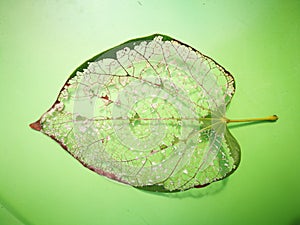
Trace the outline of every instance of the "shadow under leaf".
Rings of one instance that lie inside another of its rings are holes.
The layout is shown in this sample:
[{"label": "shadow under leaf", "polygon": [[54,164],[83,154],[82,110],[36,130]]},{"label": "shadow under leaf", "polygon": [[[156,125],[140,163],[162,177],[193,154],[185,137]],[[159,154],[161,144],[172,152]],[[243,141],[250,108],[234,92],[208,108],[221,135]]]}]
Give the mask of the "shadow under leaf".
[{"label": "shadow under leaf", "polygon": [[212,195],[216,194],[222,191],[225,187],[228,181],[228,177],[227,179],[221,180],[210,184],[204,187],[200,188],[193,188],[189,190],[185,191],[167,192],[161,192],[148,190],[137,188],[139,190],[145,193],[169,198],[180,198],[178,199],[187,198],[201,198],[205,196]]}]

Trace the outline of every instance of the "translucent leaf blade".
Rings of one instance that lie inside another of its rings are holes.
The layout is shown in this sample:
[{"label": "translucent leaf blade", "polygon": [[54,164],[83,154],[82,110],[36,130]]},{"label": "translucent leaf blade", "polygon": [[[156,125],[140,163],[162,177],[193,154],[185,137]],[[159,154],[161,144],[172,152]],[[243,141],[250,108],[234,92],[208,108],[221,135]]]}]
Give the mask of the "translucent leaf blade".
[{"label": "translucent leaf blade", "polygon": [[[129,41],[106,51],[92,58],[77,68],[64,85],[55,103],[32,127],[51,137],[63,146],[68,152],[85,166],[90,169],[109,178],[137,187],[152,186],[161,186],[164,191],[185,190],[193,187],[207,184],[226,177],[237,166],[236,162],[239,157],[238,144],[228,131],[224,119],[226,108],[232,97],[235,90],[233,77],[224,68],[208,57],[189,46],[167,36],[158,34]],[[233,148],[234,154],[230,154]]]}]

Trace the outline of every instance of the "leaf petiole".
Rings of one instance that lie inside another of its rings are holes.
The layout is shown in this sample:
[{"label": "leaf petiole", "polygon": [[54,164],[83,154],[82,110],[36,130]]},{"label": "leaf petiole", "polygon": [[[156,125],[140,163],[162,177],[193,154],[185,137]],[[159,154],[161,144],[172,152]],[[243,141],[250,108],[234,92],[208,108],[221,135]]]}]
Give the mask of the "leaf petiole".
[{"label": "leaf petiole", "polygon": [[274,115],[271,115],[273,116],[270,116],[262,118],[258,118],[242,119],[231,119],[225,118],[223,119],[227,122],[225,123],[241,122],[250,122],[265,121],[276,121],[278,120],[278,116]]}]

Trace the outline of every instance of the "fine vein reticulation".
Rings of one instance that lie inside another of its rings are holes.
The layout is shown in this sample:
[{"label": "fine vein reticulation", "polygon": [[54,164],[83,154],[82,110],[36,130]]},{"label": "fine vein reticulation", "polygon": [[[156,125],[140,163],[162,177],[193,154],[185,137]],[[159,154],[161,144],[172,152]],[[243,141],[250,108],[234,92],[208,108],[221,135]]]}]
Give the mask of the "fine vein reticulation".
[{"label": "fine vein reticulation", "polygon": [[170,191],[185,190],[195,187],[200,187],[224,178],[232,173],[238,166],[240,159],[240,149],[237,142],[228,130],[226,125],[228,121],[225,116],[226,107],[229,103],[235,91],[234,80],[231,74],[213,60],[191,47],[165,35],[158,34],[147,37],[131,40],[98,55],[87,61],[74,71],[61,90],[55,104],[35,123],[30,126],[51,137],[86,167],[109,178],[137,187],[149,188],[160,191]]}]

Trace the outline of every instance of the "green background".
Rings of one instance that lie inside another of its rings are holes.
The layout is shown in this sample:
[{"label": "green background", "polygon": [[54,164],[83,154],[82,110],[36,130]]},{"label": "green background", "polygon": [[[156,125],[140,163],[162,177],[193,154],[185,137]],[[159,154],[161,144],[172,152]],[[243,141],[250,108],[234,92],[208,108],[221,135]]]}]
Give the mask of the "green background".
[{"label": "green background", "polygon": [[[28,224],[45,225],[110,224],[151,225],[204,224],[254,224],[259,225],[300,224],[300,180],[299,124],[300,30],[300,1],[220,1],[212,0],[186,1],[162,0],[116,1],[82,1],[70,0],[66,1],[0,1],[0,84],[1,114],[0,169],[0,225]],[[196,189],[176,194],[155,194],[141,191],[109,180],[86,169],[48,137],[30,129],[28,124],[39,118],[54,102],[60,89],[73,70],[86,60],[105,50],[130,39],[159,32],[168,35],[188,44],[214,59],[234,75],[237,85],[237,90],[227,114],[229,118],[255,117],[276,114],[281,118],[276,122],[242,126],[231,126],[231,131],[238,140],[242,148],[242,159],[239,169],[225,181],[217,182],[203,189]]]}]

